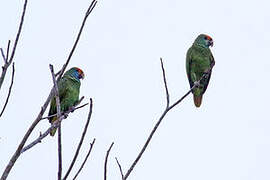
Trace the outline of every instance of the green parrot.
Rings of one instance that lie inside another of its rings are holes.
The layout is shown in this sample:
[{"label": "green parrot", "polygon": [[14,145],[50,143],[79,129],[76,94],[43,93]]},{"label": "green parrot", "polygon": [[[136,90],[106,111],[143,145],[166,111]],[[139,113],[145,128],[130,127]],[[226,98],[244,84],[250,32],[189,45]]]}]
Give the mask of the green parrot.
[{"label": "green parrot", "polygon": [[[188,50],[186,56],[186,70],[188,79],[189,81],[190,87],[191,89],[195,83],[196,87],[192,91],[193,95],[194,103],[196,107],[200,107],[202,100],[203,95],[205,92],[207,88],[211,75],[211,70],[215,63],[214,58],[209,47],[209,46],[213,46],[213,41],[211,37],[207,35],[203,34],[200,34],[195,40],[193,44]],[[198,82],[205,73],[207,73],[204,78],[199,82],[201,83]]]},{"label": "green parrot", "polygon": [[[79,100],[80,84],[81,86],[80,79],[84,79],[84,74],[82,70],[76,67],[74,67],[65,72],[65,73],[61,79],[59,80],[58,85],[59,96],[60,102],[61,112],[64,112],[68,110],[78,102]],[[57,113],[56,100],[54,96],[51,101],[50,105],[49,116]],[[49,121],[51,124],[58,119],[56,116],[49,118]],[[55,128],[51,130],[50,135],[53,137],[56,131],[56,128]]]}]

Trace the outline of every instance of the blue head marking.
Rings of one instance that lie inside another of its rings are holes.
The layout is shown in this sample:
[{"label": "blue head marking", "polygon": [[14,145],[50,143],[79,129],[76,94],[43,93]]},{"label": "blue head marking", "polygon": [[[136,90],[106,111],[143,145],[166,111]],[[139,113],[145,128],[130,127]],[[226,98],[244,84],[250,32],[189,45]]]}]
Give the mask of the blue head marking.
[{"label": "blue head marking", "polygon": [[84,78],[84,74],[82,70],[76,67],[74,67],[72,68],[65,73],[65,75],[68,75],[74,78],[79,81],[79,80]]}]

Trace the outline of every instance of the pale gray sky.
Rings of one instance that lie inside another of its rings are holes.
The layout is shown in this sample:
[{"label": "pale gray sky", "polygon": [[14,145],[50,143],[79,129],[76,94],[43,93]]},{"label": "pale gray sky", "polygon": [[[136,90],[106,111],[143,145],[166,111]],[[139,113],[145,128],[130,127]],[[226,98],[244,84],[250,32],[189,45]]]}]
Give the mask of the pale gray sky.
[{"label": "pale gray sky", "polygon": [[[199,1],[157,0],[140,1],[114,0],[100,0],[88,21],[69,67],[78,66],[83,70],[86,76],[82,83],[80,94],[94,99],[93,114],[85,143],[73,173],[77,170],[88,149],[90,141],[95,137],[96,142],[90,158],[78,179],[102,179],[105,154],[111,142],[115,143],[110,155],[108,167],[108,179],[113,180],[120,179],[120,173],[114,157],[118,157],[125,172],[138,153],[165,106],[166,102],[159,57],[163,57],[167,75],[167,79],[172,103],[182,96],[189,88],[185,70],[185,53],[199,33],[209,34],[214,40],[213,52],[216,62],[208,88],[200,108],[196,110],[191,95],[166,116],[141,160],[132,173],[129,179],[134,180],[154,179],[159,180],[170,179],[199,180],[270,180],[270,134],[269,107],[270,89],[269,82],[270,23],[269,1],[263,0],[216,1],[212,0]],[[1,157],[0,166],[1,174],[24,134],[37,115],[50,90],[52,83],[48,64],[52,62],[58,70],[62,66],[72,46],[85,12],[90,2],[89,0],[59,0],[35,1],[29,0],[25,22],[15,58],[16,68],[14,87],[10,102],[3,117],[0,121],[0,151]],[[37,179],[42,180],[57,179],[57,138],[48,137],[43,142],[21,156],[15,165],[9,177],[10,180],[25,179]],[[88,108],[84,108],[70,115],[63,125],[63,173],[71,161],[87,117]],[[23,0],[1,0],[0,4],[0,46],[5,47],[8,39],[14,40],[22,7]],[[32,140],[38,136],[40,131],[46,130],[50,124],[45,119],[36,129],[30,138]],[[10,79],[8,74],[0,95],[1,102],[5,99]]]}]

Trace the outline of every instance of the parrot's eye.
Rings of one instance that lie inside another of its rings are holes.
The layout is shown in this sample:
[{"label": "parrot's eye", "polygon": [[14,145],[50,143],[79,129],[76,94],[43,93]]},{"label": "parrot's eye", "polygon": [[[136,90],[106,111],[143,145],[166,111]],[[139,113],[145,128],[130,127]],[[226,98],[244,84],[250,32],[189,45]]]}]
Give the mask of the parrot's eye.
[{"label": "parrot's eye", "polygon": [[204,39],[207,40],[208,40],[207,36],[205,36]]}]

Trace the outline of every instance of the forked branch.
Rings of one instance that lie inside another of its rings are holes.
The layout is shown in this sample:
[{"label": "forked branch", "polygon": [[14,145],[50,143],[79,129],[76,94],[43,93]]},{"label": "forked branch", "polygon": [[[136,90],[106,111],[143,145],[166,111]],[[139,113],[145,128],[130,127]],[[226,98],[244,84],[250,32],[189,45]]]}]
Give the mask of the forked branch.
[{"label": "forked branch", "polygon": [[[30,135],[33,131],[36,126],[41,120],[46,109],[47,108],[50,101],[54,94],[54,89],[52,88],[49,94],[49,95],[41,108],[41,109],[38,115],[27,131],[22,140],[18,146],[15,152],[8,163],[2,175],[0,180],[6,180],[12,168],[19,157],[26,142]],[[75,51],[85,24],[88,17],[94,8],[97,2],[96,0],[93,0],[91,4],[87,10],[80,29],[75,42],[66,62],[65,63],[63,67],[60,71],[60,75],[58,76],[57,81],[59,81],[63,74],[70,61],[74,51]],[[11,55],[11,59],[13,59],[21,30],[23,22],[25,12],[27,3],[27,0],[25,0],[24,8],[18,33],[15,42],[13,49],[14,50]],[[6,70],[4,72],[4,67],[2,73],[0,77],[0,90],[5,76]],[[8,52],[6,56],[7,58],[8,54]]]},{"label": "forked branch", "polygon": [[84,130],[82,134],[81,138],[76,151],[71,163],[63,179],[64,180],[66,180],[70,173],[75,163],[80,151],[82,145],[87,131],[90,121],[92,113],[93,103],[92,98],[90,98],[90,107],[88,117],[85,125]]},{"label": "forked branch", "polygon": [[93,141],[92,142],[91,144],[90,142],[90,147],[88,152],[85,158],[78,171],[74,177],[73,180],[75,180],[76,179],[83,168],[92,150],[93,146],[95,142],[95,137]]},{"label": "forked branch", "polygon": [[[167,104],[165,109],[163,113],[161,115],[151,132],[141,150],[136,158],[130,167],[125,174],[123,179],[126,180],[129,176],[145,151],[152,138],[154,134],[158,128],[160,124],[168,112],[177,105],[189,95],[196,86],[195,85],[183,96],[174,103],[171,105],[170,106],[169,92],[168,90],[166,77],[165,70],[163,64],[162,58],[160,58],[161,66],[163,75],[163,79],[166,92],[166,100]],[[198,82],[200,83],[202,79],[206,77],[211,71],[214,65],[215,64],[212,64],[210,69],[202,76]]]},{"label": "forked branch", "polygon": [[93,0],[89,7],[88,8],[86,12],[82,23],[78,34],[74,44],[69,54],[65,64],[63,66],[61,70],[57,73],[56,72],[56,76],[58,76],[57,81],[59,81],[65,71],[66,67],[67,67],[74,52],[76,48],[80,38],[82,32],[85,25],[86,21],[88,17],[91,13],[92,11],[95,7],[97,3],[97,1],[95,0]]},{"label": "forked branch", "polygon": [[8,68],[12,62],[15,54],[17,45],[19,40],[23,25],[25,15],[27,4],[27,2],[29,1],[25,0],[24,3],[23,9],[20,21],[20,23],[17,34],[16,33],[16,38],[13,46],[13,50],[12,50],[10,58],[9,57],[10,44],[10,40],[9,39],[7,47],[6,56],[4,53],[2,47],[1,49],[1,53],[4,60],[4,66],[2,66],[2,73],[0,77],[0,91]]},{"label": "forked branch", "polygon": [[107,151],[104,164],[104,180],[107,180],[107,165],[108,157],[112,147],[113,147],[114,143],[115,142],[112,142],[108,150]]},{"label": "forked branch", "polygon": [[[69,110],[61,114],[61,115],[58,122],[57,121],[50,126],[45,132],[40,134],[38,138],[28,145],[24,147],[21,151],[21,153],[22,153],[28,150],[37,144],[42,142],[42,141],[54,128],[58,128],[61,121],[68,116],[68,114],[87,105],[89,104],[87,103],[81,106],[77,107],[75,107],[79,105],[79,103],[77,104],[69,109]],[[53,115],[43,118],[41,119],[48,119],[50,117],[57,116],[55,115],[57,114]],[[83,99],[83,98],[84,97],[80,98]]]},{"label": "forked branch", "polygon": [[8,103],[11,93],[11,92],[13,85],[14,78],[15,72],[15,66],[13,61],[12,70],[12,75],[11,82],[8,93],[5,103],[2,110],[0,114],[0,118],[2,116]]}]

